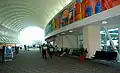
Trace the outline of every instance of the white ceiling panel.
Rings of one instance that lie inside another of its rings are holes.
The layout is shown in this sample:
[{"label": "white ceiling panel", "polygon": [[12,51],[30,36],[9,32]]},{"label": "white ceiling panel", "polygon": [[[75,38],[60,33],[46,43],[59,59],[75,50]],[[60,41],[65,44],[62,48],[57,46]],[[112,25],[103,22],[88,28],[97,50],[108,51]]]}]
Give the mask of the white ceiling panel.
[{"label": "white ceiling panel", "polygon": [[[63,7],[67,5],[70,1],[73,1],[71,0],[0,0],[0,25],[2,28],[0,30],[4,29],[8,32],[5,33],[11,34],[10,33],[14,36],[18,36],[19,32],[23,29],[29,26],[37,26],[41,28],[44,28],[45,25],[48,24],[48,23],[59,11],[63,9]],[[4,40],[8,40],[10,38],[8,37],[4,37],[3,35],[4,39]],[[17,38],[16,40],[18,40]]]}]

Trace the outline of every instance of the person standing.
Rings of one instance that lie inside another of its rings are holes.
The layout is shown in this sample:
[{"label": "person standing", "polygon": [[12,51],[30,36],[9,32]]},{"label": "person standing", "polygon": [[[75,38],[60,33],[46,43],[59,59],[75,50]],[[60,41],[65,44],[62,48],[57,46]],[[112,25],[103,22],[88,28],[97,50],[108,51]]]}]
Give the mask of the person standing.
[{"label": "person standing", "polygon": [[41,51],[42,45],[39,45],[39,50],[41,54]]},{"label": "person standing", "polygon": [[61,54],[62,48],[59,48],[58,51],[59,52],[58,56],[62,55]]},{"label": "person standing", "polygon": [[27,46],[27,51],[29,51],[30,46]]},{"label": "person standing", "polygon": [[52,59],[53,51],[54,51],[54,47],[51,45],[50,44],[48,51],[51,59]]},{"label": "person standing", "polygon": [[25,52],[27,49],[26,45],[25,44],[24,46]]},{"label": "person standing", "polygon": [[6,46],[3,46],[2,49],[2,63],[5,63],[5,50]]}]

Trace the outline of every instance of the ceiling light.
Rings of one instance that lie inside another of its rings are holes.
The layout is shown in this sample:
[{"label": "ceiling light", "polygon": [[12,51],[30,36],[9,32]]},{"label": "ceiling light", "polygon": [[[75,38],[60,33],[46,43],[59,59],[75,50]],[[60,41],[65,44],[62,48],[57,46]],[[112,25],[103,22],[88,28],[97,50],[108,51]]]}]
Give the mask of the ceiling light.
[{"label": "ceiling light", "polygon": [[102,24],[107,24],[109,22],[105,21],[102,21]]},{"label": "ceiling light", "polygon": [[69,32],[73,32],[71,29]]}]

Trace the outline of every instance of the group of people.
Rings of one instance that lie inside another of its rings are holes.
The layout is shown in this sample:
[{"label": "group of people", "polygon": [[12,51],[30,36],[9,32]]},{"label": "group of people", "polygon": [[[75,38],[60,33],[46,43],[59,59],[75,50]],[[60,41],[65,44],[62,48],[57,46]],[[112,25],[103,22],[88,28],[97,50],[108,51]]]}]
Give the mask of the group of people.
[{"label": "group of people", "polygon": [[51,58],[52,60],[53,54],[57,56],[63,56],[70,53],[68,52],[70,51],[67,47],[65,50],[62,48],[58,48],[56,44],[56,46],[51,45],[53,44],[47,43],[46,45],[44,42],[42,46],[41,44],[41,48],[42,54],[43,59]]},{"label": "group of people", "polygon": [[53,56],[54,49],[53,45],[49,44],[42,43],[44,44],[41,46],[42,50],[42,55],[43,59],[47,59],[49,56],[52,60],[52,54]]}]

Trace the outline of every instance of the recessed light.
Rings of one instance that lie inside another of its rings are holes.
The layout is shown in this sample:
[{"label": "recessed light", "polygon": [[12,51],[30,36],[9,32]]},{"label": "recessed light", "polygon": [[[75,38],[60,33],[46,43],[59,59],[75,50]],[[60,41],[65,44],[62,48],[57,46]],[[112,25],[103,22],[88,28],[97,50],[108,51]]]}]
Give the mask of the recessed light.
[{"label": "recessed light", "polygon": [[61,33],[64,34],[66,33]]},{"label": "recessed light", "polygon": [[102,21],[102,24],[107,24],[109,22],[105,21]]},{"label": "recessed light", "polygon": [[69,32],[73,32],[71,29]]}]

